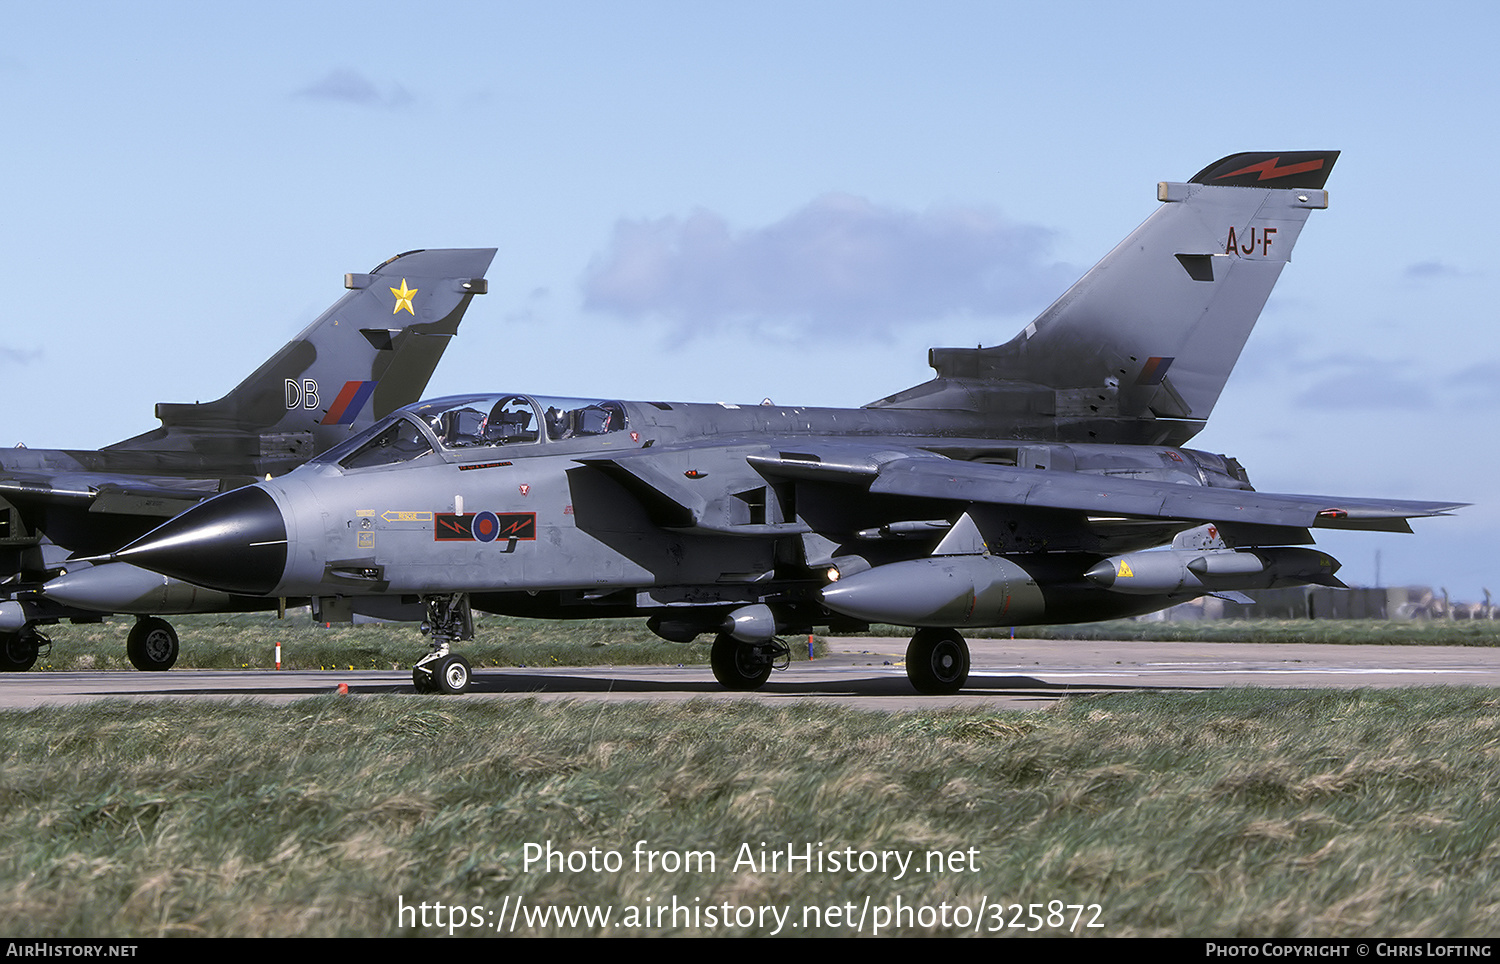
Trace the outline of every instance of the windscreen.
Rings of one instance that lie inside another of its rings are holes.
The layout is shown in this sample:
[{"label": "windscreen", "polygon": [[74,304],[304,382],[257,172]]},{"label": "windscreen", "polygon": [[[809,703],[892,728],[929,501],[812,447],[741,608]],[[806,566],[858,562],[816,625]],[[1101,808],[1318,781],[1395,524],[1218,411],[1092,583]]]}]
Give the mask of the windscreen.
[{"label": "windscreen", "polygon": [[398,418],[377,432],[350,454],[338,460],[338,464],[347,469],[353,469],[414,461],[432,452],[431,443],[416,425],[404,418]]}]

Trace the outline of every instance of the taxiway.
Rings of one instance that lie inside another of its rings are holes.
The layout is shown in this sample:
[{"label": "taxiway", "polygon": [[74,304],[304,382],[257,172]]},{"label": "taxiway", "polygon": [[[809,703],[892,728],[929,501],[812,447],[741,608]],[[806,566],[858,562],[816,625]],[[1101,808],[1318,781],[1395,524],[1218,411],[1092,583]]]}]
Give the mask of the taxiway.
[{"label": "taxiway", "polygon": [[[795,662],[755,693],[731,693],[718,686],[706,665],[476,669],[470,694],[459,699],[639,700],[752,699],[774,703],[816,700],[859,708],[888,710],[989,705],[1011,709],[1045,707],[1066,694],[1150,691],[1192,691],[1236,686],[1293,687],[1500,686],[1500,649],[1442,646],[1332,645],[1012,640],[971,640],[972,668],[967,686],[955,696],[922,696],[913,692],[901,666],[906,640],[891,638],[832,639],[833,652],[823,659]],[[408,671],[228,671],[176,670],[166,673],[104,672],[31,672],[0,677],[0,709],[22,709],[109,699],[217,698],[283,701],[336,692],[342,683],[354,695],[413,695]]]}]

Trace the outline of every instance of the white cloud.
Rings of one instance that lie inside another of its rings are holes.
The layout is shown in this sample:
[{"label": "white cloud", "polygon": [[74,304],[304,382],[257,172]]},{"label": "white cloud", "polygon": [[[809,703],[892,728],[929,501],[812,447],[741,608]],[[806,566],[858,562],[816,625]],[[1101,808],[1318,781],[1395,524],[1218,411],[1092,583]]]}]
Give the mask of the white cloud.
[{"label": "white cloud", "polygon": [[336,101],[389,110],[400,109],[410,104],[413,98],[401,85],[393,84],[384,92],[360,72],[345,67],[331,71],[321,79],[295,92],[296,96],[311,99]]},{"label": "white cloud", "polygon": [[715,328],[742,326],[766,333],[802,338],[823,335],[888,335],[894,328],[958,315],[1005,316],[1038,310],[1075,278],[1077,271],[1048,257],[1054,234],[1044,227],[1012,223],[988,208],[952,206],[915,212],[881,206],[860,197],[833,193],[817,199],[772,225],[737,231],[712,211],[699,210],[686,217],[618,221],[608,249],[590,264],[583,282],[586,307],[634,319],[664,319],[683,337]]},{"label": "white cloud", "polygon": [[42,350],[21,350],[12,348],[0,347],[0,364],[28,365],[32,362],[44,358]]},{"label": "white cloud", "polygon": [[1410,360],[1383,359],[1363,354],[1341,355],[1299,361],[1292,357],[1286,359],[1285,370],[1316,376],[1316,380],[1294,399],[1299,405],[1327,409],[1402,409],[1418,411],[1443,407],[1472,410],[1477,406],[1492,407],[1500,398],[1495,374],[1500,368],[1494,360],[1483,360],[1458,369],[1434,368],[1430,361],[1423,365]]},{"label": "white cloud", "polygon": [[1413,263],[1407,266],[1403,273],[1404,278],[1413,281],[1426,281],[1453,278],[1462,278],[1467,277],[1468,273],[1448,263],[1434,259]]}]

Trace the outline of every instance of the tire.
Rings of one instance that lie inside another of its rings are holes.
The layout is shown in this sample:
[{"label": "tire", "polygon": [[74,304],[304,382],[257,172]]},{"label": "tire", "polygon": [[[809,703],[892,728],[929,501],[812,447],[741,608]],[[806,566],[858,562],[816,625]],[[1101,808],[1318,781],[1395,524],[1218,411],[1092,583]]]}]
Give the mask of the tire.
[{"label": "tire", "polygon": [[472,677],[470,664],[462,656],[450,655],[437,662],[432,678],[438,692],[450,695],[462,694],[468,690]]},{"label": "tire", "polygon": [[127,641],[127,656],[136,670],[152,672],[166,671],[174,665],[180,652],[178,635],[168,621],[155,617],[148,617],[138,621],[130,631]]},{"label": "tire", "polygon": [[35,635],[29,629],[18,633],[0,633],[0,672],[23,672],[29,670],[38,658],[39,648]]},{"label": "tire", "polygon": [[434,692],[433,679],[431,673],[425,672],[423,668],[418,667],[413,669],[412,675],[415,691],[420,694]]},{"label": "tire", "polygon": [[771,661],[761,658],[751,646],[740,642],[725,632],[717,636],[711,651],[711,666],[716,680],[727,689],[738,691],[750,691],[758,689],[767,681],[773,668]]},{"label": "tire", "polygon": [[910,642],[906,657],[906,667],[909,680],[918,692],[927,695],[945,695],[958,692],[966,682],[970,667],[970,654],[966,642],[957,631],[950,629],[925,628],[917,630]]}]

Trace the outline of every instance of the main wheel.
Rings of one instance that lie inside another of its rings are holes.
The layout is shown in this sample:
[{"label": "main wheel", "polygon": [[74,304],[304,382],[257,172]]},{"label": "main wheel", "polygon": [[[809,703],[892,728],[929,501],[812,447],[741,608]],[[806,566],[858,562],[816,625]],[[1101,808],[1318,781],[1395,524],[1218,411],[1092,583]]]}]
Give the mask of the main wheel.
[{"label": "main wheel", "polygon": [[438,692],[452,695],[461,694],[467,691],[471,680],[471,666],[463,656],[449,655],[438,661],[432,677]]},{"label": "main wheel", "polygon": [[957,692],[966,682],[970,667],[970,655],[966,642],[955,629],[922,628],[916,631],[909,644],[906,657],[906,666],[909,680],[918,692],[930,695],[943,695]]},{"label": "main wheel", "polygon": [[719,683],[730,690],[745,691],[758,689],[767,681],[772,670],[772,662],[762,657],[751,645],[740,642],[727,633],[717,635],[711,651],[711,664],[714,676]]},{"label": "main wheel", "polygon": [[19,633],[0,633],[0,672],[22,672],[28,670],[34,665],[39,653],[39,646],[35,633],[29,630],[24,630]]},{"label": "main wheel", "polygon": [[168,622],[156,617],[148,617],[139,620],[130,631],[127,640],[127,656],[135,668],[142,671],[166,671],[174,665],[179,655],[179,641],[176,632]]}]

